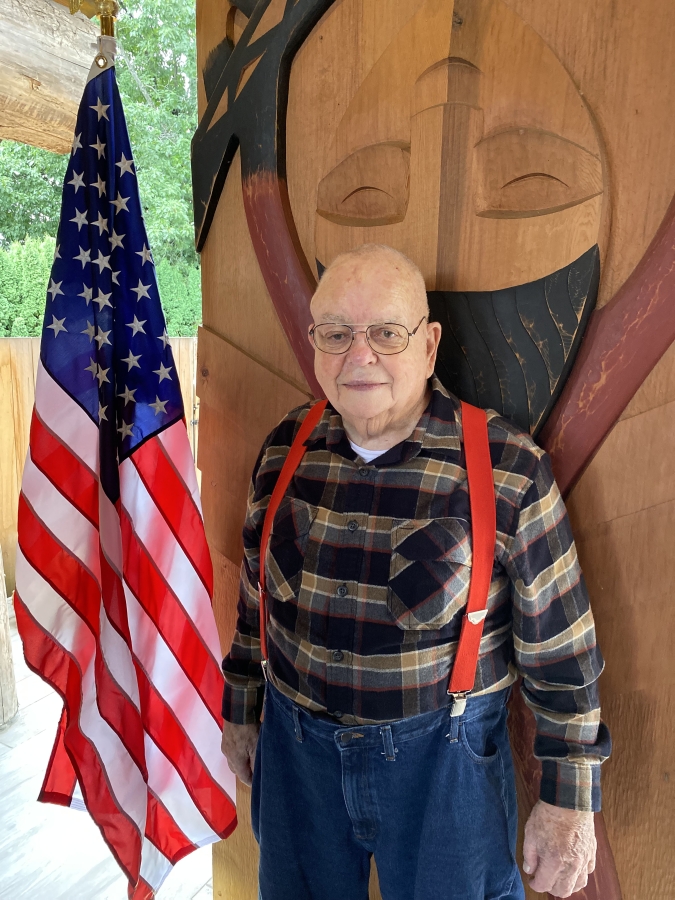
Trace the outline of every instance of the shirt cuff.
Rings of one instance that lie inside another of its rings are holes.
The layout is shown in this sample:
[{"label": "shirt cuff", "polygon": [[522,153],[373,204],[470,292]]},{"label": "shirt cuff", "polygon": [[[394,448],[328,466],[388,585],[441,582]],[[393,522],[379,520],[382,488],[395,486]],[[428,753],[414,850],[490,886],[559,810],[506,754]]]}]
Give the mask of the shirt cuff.
[{"label": "shirt cuff", "polygon": [[601,767],[599,763],[590,764],[578,762],[543,760],[540,793],[541,800],[556,806],[581,811],[599,812],[601,808],[601,788],[600,781]]},{"label": "shirt cuff", "polygon": [[264,681],[260,683],[255,681],[240,679],[227,674],[223,693],[222,712],[223,719],[234,724],[246,725],[259,723],[264,695]]}]

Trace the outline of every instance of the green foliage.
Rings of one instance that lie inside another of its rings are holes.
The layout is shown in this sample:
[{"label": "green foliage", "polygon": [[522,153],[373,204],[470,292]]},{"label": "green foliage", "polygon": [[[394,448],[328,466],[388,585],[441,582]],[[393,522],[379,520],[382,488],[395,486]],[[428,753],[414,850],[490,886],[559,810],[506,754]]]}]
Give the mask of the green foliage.
[{"label": "green foliage", "polygon": [[[194,334],[201,317],[201,296],[197,254],[195,254],[190,173],[190,141],[197,124],[196,96],[195,0],[123,0],[118,27],[119,54],[116,69],[135,161],[148,236],[157,265],[157,276],[170,335]],[[39,334],[40,330],[68,157],[4,140],[0,144],[0,334]],[[16,266],[22,252],[25,276]]]}]

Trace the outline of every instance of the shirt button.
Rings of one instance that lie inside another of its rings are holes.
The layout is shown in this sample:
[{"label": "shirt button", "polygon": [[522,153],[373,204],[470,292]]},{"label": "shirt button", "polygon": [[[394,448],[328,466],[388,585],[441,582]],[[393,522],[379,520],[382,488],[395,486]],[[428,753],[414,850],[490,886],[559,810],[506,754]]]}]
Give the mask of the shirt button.
[{"label": "shirt button", "polygon": [[348,590],[346,585],[340,585],[337,589],[337,595],[340,597],[344,597],[348,594]]},{"label": "shirt button", "polygon": [[356,520],[352,520],[348,522],[348,526],[347,526],[349,531],[352,532],[356,531],[358,528],[358,523]]},{"label": "shirt button", "polygon": [[343,712],[339,710],[335,710],[333,713],[333,715],[335,718],[340,719],[343,717]]},{"label": "shirt button", "polygon": [[339,662],[343,660],[344,656],[343,652],[339,650],[335,650],[332,654],[332,657],[335,662]]},{"label": "shirt button", "polygon": [[369,469],[365,467],[360,467],[359,470],[359,474],[364,477],[369,475]]}]

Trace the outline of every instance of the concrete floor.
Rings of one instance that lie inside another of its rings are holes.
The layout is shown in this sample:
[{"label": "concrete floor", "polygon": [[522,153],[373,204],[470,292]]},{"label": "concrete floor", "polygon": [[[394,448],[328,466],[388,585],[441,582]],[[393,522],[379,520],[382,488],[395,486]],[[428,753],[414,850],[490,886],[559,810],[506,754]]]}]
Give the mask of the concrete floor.
[{"label": "concrete floor", "polygon": [[[6,900],[126,900],[128,883],[87,813],[36,802],[52,747],[62,705],[59,696],[25,665],[16,625],[12,618],[12,644],[20,711],[8,728],[0,732],[0,899]],[[157,894],[157,900],[213,900],[211,847],[204,847],[178,863]]]}]

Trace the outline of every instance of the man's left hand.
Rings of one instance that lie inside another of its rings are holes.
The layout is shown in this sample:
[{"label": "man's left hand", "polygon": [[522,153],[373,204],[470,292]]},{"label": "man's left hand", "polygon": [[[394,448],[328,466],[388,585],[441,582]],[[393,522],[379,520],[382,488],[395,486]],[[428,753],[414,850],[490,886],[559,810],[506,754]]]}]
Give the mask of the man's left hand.
[{"label": "man's left hand", "polygon": [[556,897],[566,898],[587,886],[588,876],[595,870],[596,854],[596,843],[593,813],[576,811],[551,805],[540,800],[534,807],[526,824],[524,842],[524,871],[531,876],[530,887],[537,892],[548,892]]}]

